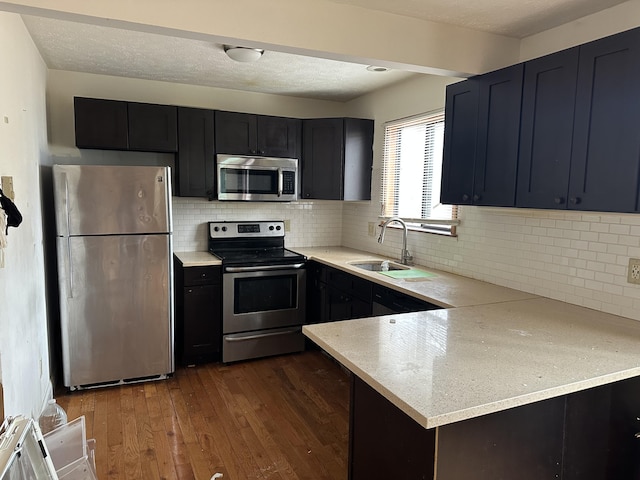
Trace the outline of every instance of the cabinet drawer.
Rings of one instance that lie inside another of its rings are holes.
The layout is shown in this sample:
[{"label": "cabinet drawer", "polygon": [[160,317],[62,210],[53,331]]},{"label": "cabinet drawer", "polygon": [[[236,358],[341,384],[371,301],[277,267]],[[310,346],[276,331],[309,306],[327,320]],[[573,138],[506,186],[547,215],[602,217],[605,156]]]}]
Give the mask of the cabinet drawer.
[{"label": "cabinet drawer", "polygon": [[184,285],[188,286],[206,285],[221,284],[221,267],[217,266],[200,266],[196,267],[190,267],[184,268]]}]

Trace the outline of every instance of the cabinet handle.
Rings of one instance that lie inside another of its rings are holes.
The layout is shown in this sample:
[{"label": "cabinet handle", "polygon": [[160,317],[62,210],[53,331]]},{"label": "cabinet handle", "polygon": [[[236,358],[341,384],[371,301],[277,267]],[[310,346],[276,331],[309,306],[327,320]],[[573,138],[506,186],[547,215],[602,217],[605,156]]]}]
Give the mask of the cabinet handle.
[{"label": "cabinet handle", "polygon": [[554,199],[554,203],[558,205],[560,205],[565,203],[565,199],[562,197],[555,197]]},{"label": "cabinet handle", "polygon": [[206,277],[206,273],[202,273],[201,276],[202,278]]},{"label": "cabinet handle", "polygon": [[252,154],[256,154],[257,153],[256,150],[251,149],[250,152]]},{"label": "cabinet handle", "polygon": [[476,193],[473,197],[473,200],[477,202],[478,201],[481,199],[481,196],[477,194]]},{"label": "cabinet handle", "polygon": [[571,197],[569,201],[570,201],[571,204],[576,205],[581,203],[581,198],[579,197]]},{"label": "cabinet handle", "polygon": [[462,196],[462,200],[464,201],[468,201],[470,197],[468,196],[470,195],[464,194]]}]

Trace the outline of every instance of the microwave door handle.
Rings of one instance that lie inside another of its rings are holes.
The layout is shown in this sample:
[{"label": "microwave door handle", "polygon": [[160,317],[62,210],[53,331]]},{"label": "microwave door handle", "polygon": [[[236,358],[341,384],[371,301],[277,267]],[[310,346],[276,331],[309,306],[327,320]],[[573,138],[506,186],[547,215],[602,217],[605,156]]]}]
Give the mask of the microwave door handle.
[{"label": "microwave door handle", "polygon": [[282,168],[278,168],[278,197],[281,197],[283,192],[283,173]]}]

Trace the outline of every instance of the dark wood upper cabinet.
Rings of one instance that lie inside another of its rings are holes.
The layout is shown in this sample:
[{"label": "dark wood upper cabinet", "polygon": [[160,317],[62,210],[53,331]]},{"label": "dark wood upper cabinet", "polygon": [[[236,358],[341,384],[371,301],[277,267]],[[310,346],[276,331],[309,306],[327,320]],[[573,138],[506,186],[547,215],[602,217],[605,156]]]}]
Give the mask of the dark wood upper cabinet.
[{"label": "dark wood upper cabinet", "polygon": [[301,120],[292,118],[257,115],[257,152],[266,156],[292,158],[300,159],[301,147]]},{"label": "dark wood upper cabinet", "polygon": [[577,47],[530,61],[525,64],[520,139],[518,180],[516,206],[521,207],[548,208],[565,208],[567,203],[567,190],[569,181],[576,84],[579,51]]},{"label": "dark wood upper cabinet", "polygon": [[75,136],[77,148],[128,150],[128,115],[126,102],[118,101],[78,97],[74,97]]},{"label": "dark wood upper cabinet", "polygon": [[369,200],[371,196],[371,172],[373,157],[372,149],[374,124],[373,120],[348,118],[331,118],[327,119],[308,119],[303,121],[302,178],[302,199],[350,200]]},{"label": "dark wood upper cabinet", "polygon": [[475,160],[478,114],[478,106],[479,84],[474,78],[447,86],[446,91],[445,124],[444,153],[442,171],[441,202],[445,204],[467,205],[472,203],[473,179]]},{"label": "dark wood upper cabinet", "polygon": [[[443,203],[621,212],[639,211],[640,147],[640,28],[631,30],[452,85],[447,88],[444,155],[441,199]],[[472,114],[477,104],[477,118]]]},{"label": "dark wood upper cabinet", "polygon": [[216,180],[215,167],[214,134],[214,110],[180,107],[178,111],[178,147],[176,167],[177,171],[177,188],[176,195],[188,197],[212,197],[215,192],[215,184]]},{"label": "dark wood upper cabinet", "polygon": [[635,29],[580,46],[570,179],[568,194],[568,205],[570,209],[621,212],[637,211],[638,184],[640,169],[640,29]]},{"label": "dark wood upper cabinet", "polygon": [[130,150],[154,152],[167,152],[171,153],[177,151],[177,108],[172,106],[135,103],[121,101],[74,97],[74,105],[76,144],[78,148],[108,149],[115,150]]},{"label": "dark wood upper cabinet", "polygon": [[129,150],[153,152],[167,152],[171,153],[177,151],[177,106],[159,105],[140,103],[130,103],[127,104],[128,112]]},{"label": "dark wood upper cabinet", "polygon": [[442,203],[499,206],[513,206],[515,202],[516,178],[518,159],[519,128],[522,88],[523,66],[519,64],[448,86],[446,96],[445,125],[445,141],[443,165],[441,199]]},{"label": "dark wood upper cabinet", "polygon": [[221,111],[215,111],[216,127],[215,132],[216,152],[221,154],[242,155],[258,155],[291,158],[300,158],[300,138],[301,120],[290,118]]}]

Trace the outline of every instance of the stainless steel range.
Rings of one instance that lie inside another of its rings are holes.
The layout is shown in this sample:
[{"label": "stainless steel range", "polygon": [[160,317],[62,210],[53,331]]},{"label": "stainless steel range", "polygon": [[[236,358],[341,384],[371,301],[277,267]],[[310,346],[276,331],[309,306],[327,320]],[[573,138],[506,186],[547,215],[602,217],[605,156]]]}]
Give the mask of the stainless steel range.
[{"label": "stainless steel range", "polygon": [[306,284],[305,256],[284,248],[284,221],[259,221],[255,222],[209,222],[209,251],[222,260],[223,280],[223,294],[222,315],[223,329],[222,362],[230,362],[272,355],[302,351],[305,343],[301,330],[305,318]]}]

